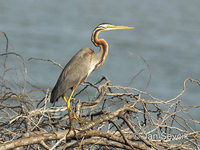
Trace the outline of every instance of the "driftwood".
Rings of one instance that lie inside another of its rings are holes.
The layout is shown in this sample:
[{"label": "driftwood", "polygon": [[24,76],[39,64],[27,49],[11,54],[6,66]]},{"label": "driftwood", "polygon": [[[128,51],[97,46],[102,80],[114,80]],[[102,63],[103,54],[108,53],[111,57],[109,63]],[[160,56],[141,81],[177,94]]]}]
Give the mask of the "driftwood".
[{"label": "driftwood", "polygon": [[[186,83],[189,82],[200,85],[200,81],[188,78],[183,82],[183,90],[174,98],[167,100],[162,100],[152,96],[150,93],[129,87],[124,87],[113,85],[107,77],[103,77],[96,83],[85,82],[82,84],[83,88],[74,97],[72,101],[72,106],[77,116],[81,117],[86,122],[82,123],[72,120],[73,128],[69,128],[69,124],[67,112],[66,103],[62,102],[53,106],[49,103],[50,89],[42,89],[32,84],[29,80],[27,72],[27,67],[24,58],[19,54],[8,51],[9,45],[8,39],[5,33],[2,32],[0,41],[5,40],[5,51],[0,52],[0,68],[1,72],[0,77],[0,150],[11,149],[102,149],[161,149],[199,149],[200,145],[200,122],[191,115],[189,111],[198,110],[200,106],[183,106],[181,102],[180,98],[186,90]],[[30,58],[29,61],[34,60],[48,61],[62,68],[62,66],[54,61],[49,59],[35,58]],[[86,95],[88,90],[92,91],[93,96],[89,95],[87,99],[83,98],[79,94]],[[8,62],[10,57],[18,63],[13,64]]]}]

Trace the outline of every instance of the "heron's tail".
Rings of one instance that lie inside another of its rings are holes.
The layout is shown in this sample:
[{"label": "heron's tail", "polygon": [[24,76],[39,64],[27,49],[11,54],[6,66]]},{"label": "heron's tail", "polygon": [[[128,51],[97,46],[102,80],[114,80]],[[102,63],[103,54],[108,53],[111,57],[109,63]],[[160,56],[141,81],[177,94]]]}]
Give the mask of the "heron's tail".
[{"label": "heron's tail", "polygon": [[54,91],[54,89],[51,93],[51,95],[50,102],[53,103],[57,101],[58,99],[57,95]]}]

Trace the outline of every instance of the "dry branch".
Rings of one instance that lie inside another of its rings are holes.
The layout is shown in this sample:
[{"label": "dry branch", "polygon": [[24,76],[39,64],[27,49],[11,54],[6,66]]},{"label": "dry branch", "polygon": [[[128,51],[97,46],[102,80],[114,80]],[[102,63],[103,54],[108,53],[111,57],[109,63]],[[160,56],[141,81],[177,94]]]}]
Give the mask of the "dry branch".
[{"label": "dry branch", "polygon": [[[56,104],[55,106],[48,105],[50,92],[49,90],[34,86],[28,79],[26,63],[22,56],[14,52],[9,52],[8,38],[4,32],[3,34],[6,40],[5,47],[5,51],[0,53],[0,68],[2,72],[0,75],[0,86],[1,90],[0,97],[0,150],[21,148],[22,149],[99,149],[103,148],[136,149],[199,149],[200,145],[200,122],[189,113],[192,111],[199,110],[200,106],[183,106],[180,100],[186,90],[186,85],[189,81],[200,86],[200,81],[188,77],[183,83],[183,90],[175,97],[166,101],[157,98],[153,96],[148,92],[129,87],[122,87],[111,84],[111,81],[105,77],[94,83],[87,82],[83,83],[84,88],[75,94],[73,101],[73,108],[78,116],[87,121],[81,124],[77,122],[73,121],[73,129],[70,129],[67,121],[68,117],[65,105]],[[81,97],[80,94],[84,94],[87,90],[94,91],[91,94],[95,95],[92,100]],[[50,59],[36,58],[31,58],[28,60],[37,60],[50,62],[60,67],[62,66]],[[10,66],[9,60],[10,56],[18,62],[18,66]],[[34,96],[37,92],[37,97]]]}]

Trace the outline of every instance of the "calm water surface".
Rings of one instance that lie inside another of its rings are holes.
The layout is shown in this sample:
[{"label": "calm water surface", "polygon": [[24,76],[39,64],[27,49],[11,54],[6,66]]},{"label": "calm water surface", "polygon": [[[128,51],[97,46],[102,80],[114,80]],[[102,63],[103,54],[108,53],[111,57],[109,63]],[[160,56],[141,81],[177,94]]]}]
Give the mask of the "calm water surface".
[{"label": "calm water surface", "polygon": [[[64,66],[75,53],[81,48],[87,46],[97,50],[91,43],[90,38],[92,31],[99,23],[106,22],[121,25],[134,26],[135,30],[127,30],[113,31],[101,33],[100,37],[105,38],[110,46],[109,54],[105,64],[88,78],[89,81],[96,81],[103,75],[107,76],[113,84],[124,86],[128,85],[130,81],[140,70],[145,69],[134,81],[131,86],[139,89],[144,90],[148,79],[148,71],[146,66],[140,57],[131,54],[135,53],[143,57],[147,61],[151,68],[152,77],[150,86],[148,90],[156,97],[166,100],[174,97],[183,89],[183,82],[188,76],[198,80],[200,76],[200,16],[200,1],[198,0],[166,0],[167,1],[153,0],[146,1],[142,0],[127,0],[123,1],[117,0],[84,0],[84,2],[80,0],[68,1],[61,0],[59,1],[45,0],[41,1],[29,0],[20,0],[18,1],[8,0],[0,2],[0,30],[6,32],[16,52],[21,54],[27,59],[31,57],[39,57],[52,59]],[[43,88],[53,88],[61,70],[57,67],[46,62],[36,61],[28,62],[29,74],[34,83]],[[180,98],[185,105],[200,105],[200,87],[194,84],[187,83],[187,92]]]}]

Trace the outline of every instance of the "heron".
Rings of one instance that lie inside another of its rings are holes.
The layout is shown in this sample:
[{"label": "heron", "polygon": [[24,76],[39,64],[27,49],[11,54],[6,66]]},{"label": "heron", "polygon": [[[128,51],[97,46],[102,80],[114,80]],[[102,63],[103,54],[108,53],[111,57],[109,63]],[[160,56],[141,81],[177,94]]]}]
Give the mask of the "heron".
[{"label": "heron", "polygon": [[[71,120],[71,116],[70,113],[72,113],[74,119],[75,119],[80,122],[82,122],[82,119],[78,118],[73,111],[70,105],[70,101],[76,88],[90,75],[90,73],[102,66],[106,59],[107,58],[109,46],[107,42],[103,39],[98,39],[99,32],[112,30],[129,29],[133,29],[134,27],[123,26],[119,26],[107,23],[101,23],[94,29],[91,38],[91,40],[95,46],[100,48],[99,52],[97,53],[96,53],[91,49],[87,47],[80,49],[71,59],[66,65],[62,71],[51,93],[50,103],[55,103],[61,96],[66,103],[68,111],[69,120]],[[68,99],[67,100],[65,94],[69,89],[71,89],[72,90]]]}]

